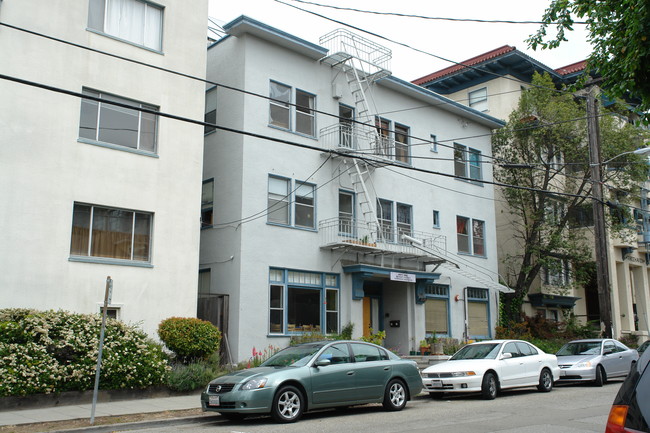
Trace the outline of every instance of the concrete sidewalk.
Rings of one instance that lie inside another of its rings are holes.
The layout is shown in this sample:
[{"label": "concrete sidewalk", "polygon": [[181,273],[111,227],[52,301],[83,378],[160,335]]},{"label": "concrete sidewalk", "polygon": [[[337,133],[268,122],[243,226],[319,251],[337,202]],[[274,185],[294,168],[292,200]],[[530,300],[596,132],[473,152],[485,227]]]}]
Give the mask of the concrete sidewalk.
[{"label": "concrete sidewalk", "polygon": [[[200,400],[200,392],[192,395],[170,397],[152,398],[106,402],[100,402],[96,403],[95,417],[147,413],[160,412],[174,410],[196,409],[201,407]],[[81,404],[47,407],[36,409],[20,409],[4,411],[0,411],[0,425],[14,425],[85,418],[90,419],[92,404]]]}]

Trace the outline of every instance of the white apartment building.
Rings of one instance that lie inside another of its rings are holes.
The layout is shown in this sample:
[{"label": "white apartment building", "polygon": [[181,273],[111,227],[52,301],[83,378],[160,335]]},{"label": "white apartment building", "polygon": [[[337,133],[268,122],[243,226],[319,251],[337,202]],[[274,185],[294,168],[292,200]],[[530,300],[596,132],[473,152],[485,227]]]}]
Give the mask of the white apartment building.
[{"label": "white apartment building", "polygon": [[146,66],[150,65],[198,77],[205,77],[206,56],[205,52],[207,0],[193,1],[190,8],[181,0],[89,0],[69,1],[5,0],[0,3],[0,75],[0,152],[0,307],[60,309],[83,313],[100,312],[108,275],[114,280],[110,313],[127,322],[138,323],[154,338],[160,321],[171,316],[195,316],[199,248],[200,198],[203,142],[202,127],[155,114],[163,112],[194,119],[201,119],[205,83]]},{"label": "white apartment building", "polygon": [[345,30],[335,30],[314,44],[242,15],[224,26],[227,36],[208,47],[207,79],[219,84],[206,90],[206,120],[218,126],[205,131],[199,297],[207,312],[217,304],[233,362],[249,358],[253,347],[286,346],[291,336],[309,332],[336,334],[348,323],[354,323],[354,338],[381,330],[386,332],[385,346],[404,354],[417,349],[420,340],[432,334],[463,339],[492,338],[498,312],[498,290],[510,290],[498,284],[494,200],[490,159],[490,131],[503,125],[499,120],[390,75],[390,50]]}]

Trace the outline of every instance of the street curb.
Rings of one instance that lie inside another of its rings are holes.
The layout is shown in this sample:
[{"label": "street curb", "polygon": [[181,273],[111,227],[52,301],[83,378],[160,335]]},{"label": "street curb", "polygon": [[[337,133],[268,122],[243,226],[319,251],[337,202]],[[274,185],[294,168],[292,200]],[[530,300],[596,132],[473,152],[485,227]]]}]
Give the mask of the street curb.
[{"label": "street curb", "polygon": [[225,419],[219,415],[205,415],[155,420],[151,421],[141,421],[128,423],[114,424],[109,424],[98,426],[89,426],[65,430],[51,430],[50,433],[77,433],[81,432],[98,433],[105,433],[118,431],[159,427],[163,426],[167,427],[172,426],[190,424],[197,424],[210,423]]}]

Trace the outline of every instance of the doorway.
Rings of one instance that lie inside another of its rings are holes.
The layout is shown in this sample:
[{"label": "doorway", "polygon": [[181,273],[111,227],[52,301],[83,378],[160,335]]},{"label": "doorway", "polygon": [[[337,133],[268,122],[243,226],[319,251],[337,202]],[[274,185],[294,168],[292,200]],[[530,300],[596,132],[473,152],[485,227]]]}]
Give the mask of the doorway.
[{"label": "doorway", "polygon": [[364,281],[363,315],[363,320],[362,324],[364,337],[369,337],[372,332],[376,332],[384,330],[383,321],[381,321],[383,307],[382,300],[382,283],[373,281]]}]

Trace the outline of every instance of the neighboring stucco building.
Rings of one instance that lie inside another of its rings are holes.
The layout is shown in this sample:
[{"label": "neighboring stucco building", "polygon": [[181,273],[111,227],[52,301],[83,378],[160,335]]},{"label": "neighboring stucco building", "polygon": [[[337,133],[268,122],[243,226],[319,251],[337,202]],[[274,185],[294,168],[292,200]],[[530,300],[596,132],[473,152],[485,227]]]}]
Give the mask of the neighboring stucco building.
[{"label": "neighboring stucco building", "polygon": [[[55,88],[51,90],[6,79],[0,79],[0,227],[0,306],[66,310],[84,313],[98,313],[103,302],[106,277],[114,279],[110,313],[127,322],[138,323],[154,338],[159,321],[172,316],[196,316],[201,176],[203,143],[202,126],[158,116],[157,111],[193,119],[202,119],[205,83],[146,66],[150,65],[204,78],[207,0],[194,1],[191,8],[181,1],[100,0],[70,1],[7,0],[0,2],[0,39],[0,74]],[[128,106],[110,105],[111,100]],[[74,94],[59,93],[57,88]]]},{"label": "neighboring stucco building", "polygon": [[285,346],[291,336],[308,332],[337,333],[348,323],[355,323],[354,337],[385,329],[385,345],[405,354],[418,348],[420,340],[431,334],[460,338],[491,338],[497,318],[497,290],[509,290],[498,284],[493,190],[491,166],[482,160],[490,155],[490,131],[504,124],[496,119],[390,75],[390,50],[342,29],[322,37],[320,46],[243,16],[223,26],[228,35],[208,48],[208,79],[221,85],[207,89],[205,118],[219,127],[206,129],[199,303],[221,305],[220,317],[225,323],[233,361],[249,358],[253,347]]},{"label": "neighboring stucco building", "polygon": [[[507,45],[412,81],[417,84],[503,120],[507,120],[511,112],[517,107],[521,91],[531,83],[534,72],[549,74],[555,83],[560,85],[573,83],[581,75],[585,73],[586,62],[582,61],[553,70],[519,51],[514,47]],[[615,336],[633,333],[642,338],[647,338],[649,329],[650,299],[648,290],[650,277],[649,256],[647,247],[650,237],[648,190],[646,186],[640,188],[639,200],[633,204],[636,208],[634,225],[638,226],[638,242],[610,237],[608,245],[608,253],[611,281],[613,327]],[[584,320],[599,320],[598,292],[595,277],[595,265],[591,272],[593,279],[584,286],[558,296],[558,288],[571,282],[571,270],[567,263],[563,271],[553,272],[543,269],[528,296],[528,303],[524,305],[524,312],[529,315],[540,314],[552,320],[562,319],[561,312],[571,308],[576,316]],[[515,247],[512,234],[511,215],[501,202],[497,201],[499,257],[506,257]],[[575,226],[571,229],[585,229],[589,240],[593,240],[593,213],[588,205],[581,214],[574,217]],[[499,262],[501,275],[508,275],[508,263]]]}]

